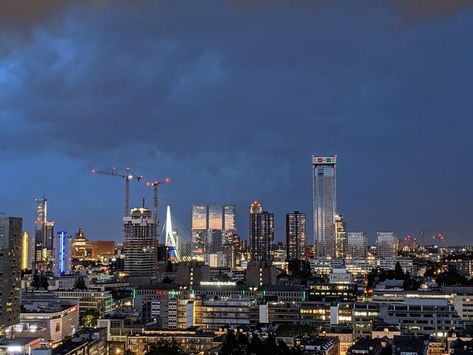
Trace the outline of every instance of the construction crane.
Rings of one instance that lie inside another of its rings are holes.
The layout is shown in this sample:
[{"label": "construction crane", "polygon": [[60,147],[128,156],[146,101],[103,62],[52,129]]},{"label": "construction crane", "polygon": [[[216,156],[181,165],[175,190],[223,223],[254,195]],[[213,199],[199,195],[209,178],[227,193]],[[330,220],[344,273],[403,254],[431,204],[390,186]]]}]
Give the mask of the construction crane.
[{"label": "construction crane", "polygon": [[165,178],[165,179],[161,181],[157,180],[151,182],[147,182],[146,186],[149,187],[153,187],[154,191],[153,202],[153,219],[155,231],[155,235],[157,238],[158,234],[158,189],[159,185],[166,184],[170,182],[171,181],[169,178]]},{"label": "construction crane", "polygon": [[129,212],[129,197],[130,191],[129,184],[131,180],[135,180],[139,182],[143,177],[132,172],[130,168],[122,169],[117,169],[116,167],[112,167],[111,171],[101,171],[94,169],[90,170],[94,174],[98,174],[118,177],[124,179],[125,183],[125,212],[124,216],[128,216]]}]

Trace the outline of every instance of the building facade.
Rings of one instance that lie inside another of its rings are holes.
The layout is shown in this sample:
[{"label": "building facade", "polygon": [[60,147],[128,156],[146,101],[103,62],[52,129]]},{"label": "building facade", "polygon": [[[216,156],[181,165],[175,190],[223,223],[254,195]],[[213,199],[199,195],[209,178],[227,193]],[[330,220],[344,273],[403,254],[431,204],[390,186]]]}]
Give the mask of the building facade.
[{"label": "building facade", "polygon": [[54,222],[48,221],[48,203],[47,199],[43,197],[42,199],[36,199],[36,207],[35,230],[35,265],[38,270],[50,270],[51,268],[53,253],[54,226]]},{"label": "building facade", "polygon": [[155,233],[154,223],[151,217],[151,210],[147,208],[132,208],[130,216],[123,217],[126,239],[123,244],[123,252],[125,256],[124,263],[124,271],[131,276],[142,276],[149,277],[157,275],[157,237]]},{"label": "building facade", "polygon": [[347,232],[347,256],[353,258],[366,258],[368,250],[368,238],[366,233],[362,232]]},{"label": "building facade", "polygon": [[321,257],[336,257],[336,239],[335,226],[336,204],[336,156],[312,156],[313,178],[313,219],[314,241],[316,252],[316,256]]},{"label": "building facade", "polygon": [[0,293],[0,336],[6,328],[19,322],[20,315],[21,264],[22,218],[0,216],[0,283],[2,290]]},{"label": "building facade", "polygon": [[292,259],[301,259],[304,254],[306,245],[306,214],[297,211],[286,214],[286,258],[288,261]]},{"label": "building facade", "polygon": [[396,258],[398,249],[398,239],[394,232],[377,232],[376,247],[376,254],[377,258],[383,259],[388,258]]},{"label": "building facade", "polygon": [[250,224],[249,228],[250,236],[250,251],[252,260],[257,261],[264,261],[271,260],[271,245],[274,240],[274,214],[263,210],[261,204],[255,200],[250,206]]}]

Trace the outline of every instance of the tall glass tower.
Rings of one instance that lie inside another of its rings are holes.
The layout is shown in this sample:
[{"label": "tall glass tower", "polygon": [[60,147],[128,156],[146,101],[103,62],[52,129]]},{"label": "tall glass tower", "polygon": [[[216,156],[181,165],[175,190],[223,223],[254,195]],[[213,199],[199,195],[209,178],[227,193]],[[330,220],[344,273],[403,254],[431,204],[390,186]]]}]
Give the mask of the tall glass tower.
[{"label": "tall glass tower", "polygon": [[336,156],[312,156],[313,176],[313,220],[314,242],[317,257],[336,257],[336,235],[335,226],[336,204]]}]

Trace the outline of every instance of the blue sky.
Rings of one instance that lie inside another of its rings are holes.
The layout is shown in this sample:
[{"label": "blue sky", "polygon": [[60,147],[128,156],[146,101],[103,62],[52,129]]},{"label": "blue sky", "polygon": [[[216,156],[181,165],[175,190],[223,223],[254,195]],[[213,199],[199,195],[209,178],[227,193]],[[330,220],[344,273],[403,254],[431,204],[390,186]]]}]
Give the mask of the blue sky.
[{"label": "blue sky", "polygon": [[[468,1],[337,1],[183,1],[90,1],[74,2],[50,0],[42,2],[5,0],[0,7],[0,212],[24,217],[26,229],[32,230],[35,198],[45,195],[49,199],[50,216],[59,228],[73,232],[81,226],[92,239],[122,239],[123,186],[121,180],[89,174],[90,168],[130,167],[147,178],[169,177],[174,181],[161,189],[161,207],[170,204],[183,229],[189,229],[192,202],[237,204],[238,224],[242,237],[248,236],[248,204],[255,198],[276,215],[276,240],[284,239],[284,214],[295,209],[311,213],[311,154],[338,154],[338,205],[350,231],[368,231],[371,241],[376,230],[394,230],[401,236],[427,230],[445,233],[451,245],[470,241],[473,192],[471,185],[472,163],[473,8]],[[151,206],[152,192],[139,183],[132,185],[132,204],[139,205],[144,196]]]}]

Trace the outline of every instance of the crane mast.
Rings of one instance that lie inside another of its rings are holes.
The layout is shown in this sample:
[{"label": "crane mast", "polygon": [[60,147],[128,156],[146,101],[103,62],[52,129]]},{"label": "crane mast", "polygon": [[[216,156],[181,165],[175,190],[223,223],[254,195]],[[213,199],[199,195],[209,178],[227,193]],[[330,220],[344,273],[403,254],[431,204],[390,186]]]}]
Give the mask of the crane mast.
[{"label": "crane mast", "polygon": [[170,182],[170,178],[165,178],[165,179],[161,181],[157,180],[151,182],[147,182],[147,187],[153,187],[153,219],[155,231],[155,235],[158,236],[158,228],[159,224],[158,215],[158,189],[159,185],[165,184]]}]

